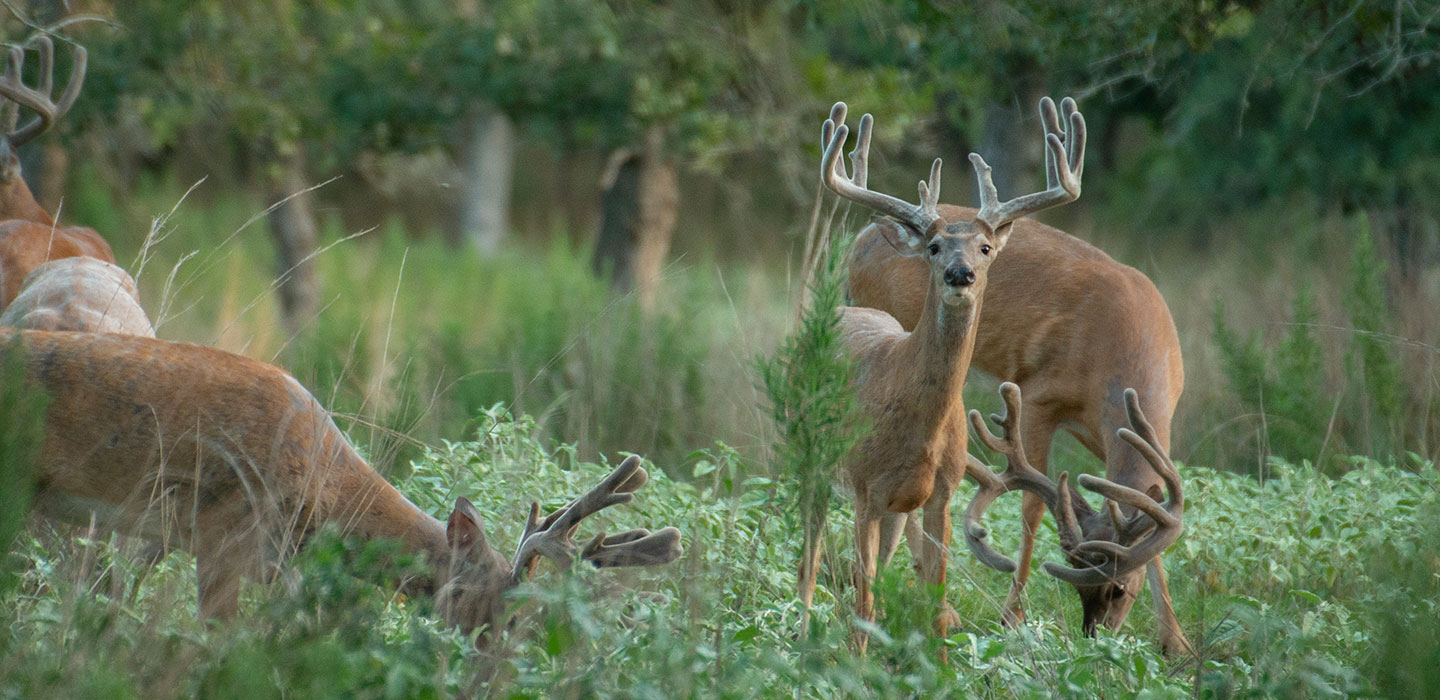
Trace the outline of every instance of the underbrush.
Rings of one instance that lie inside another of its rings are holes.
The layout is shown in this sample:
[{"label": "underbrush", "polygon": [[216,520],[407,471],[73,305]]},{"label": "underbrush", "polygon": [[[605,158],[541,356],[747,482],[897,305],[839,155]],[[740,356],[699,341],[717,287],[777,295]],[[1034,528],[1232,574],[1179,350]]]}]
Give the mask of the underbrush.
[{"label": "underbrush", "polygon": [[[245,588],[240,621],[212,629],[195,621],[193,560],[176,552],[147,574],[134,560],[134,545],[117,538],[56,538],[39,526],[18,547],[30,563],[0,601],[0,697],[439,697],[474,694],[507,697],[877,697],[947,695],[958,697],[1319,697],[1349,694],[1431,695],[1436,690],[1434,617],[1440,596],[1436,517],[1440,511],[1440,474],[1429,464],[1400,467],[1357,458],[1346,476],[1333,480],[1310,467],[1273,461],[1266,481],[1195,467],[1181,467],[1187,488],[1186,535],[1165,555],[1179,617],[1201,658],[1164,660],[1158,653],[1148,601],[1139,602],[1126,629],[1087,640],[1079,634],[1079,606],[1069,588],[1037,571],[1031,587],[1030,622],[1011,632],[997,625],[1007,579],[957,551],[946,595],[966,622],[947,640],[927,634],[933,594],[917,584],[904,548],[877,584],[880,614],[867,657],[854,656],[847,644],[850,627],[848,503],[836,502],[828,526],[830,576],[822,576],[809,634],[801,638],[794,572],[800,537],[789,516],[789,489],[723,444],[693,455],[679,479],[676,464],[660,464],[633,503],[607,511],[581,531],[674,524],[683,530],[686,554],[671,566],[650,570],[544,572],[514,595],[517,622],[489,656],[478,656],[460,635],[431,621],[428,600],[404,600],[366,580],[383,580],[384,546],[361,547],[330,536],[306,548],[276,582]],[[428,450],[396,486],[429,511],[438,512],[460,495],[475,501],[494,542],[514,542],[531,499],[553,507],[589,486],[608,470],[582,458],[574,446],[541,440],[537,423],[494,408],[484,412],[471,439]],[[989,521],[1000,548],[1015,549],[1019,498],[1005,498],[992,509]],[[1037,560],[1057,559],[1053,530],[1042,530]],[[968,484],[957,495],[957,508],[971,495]]]}]

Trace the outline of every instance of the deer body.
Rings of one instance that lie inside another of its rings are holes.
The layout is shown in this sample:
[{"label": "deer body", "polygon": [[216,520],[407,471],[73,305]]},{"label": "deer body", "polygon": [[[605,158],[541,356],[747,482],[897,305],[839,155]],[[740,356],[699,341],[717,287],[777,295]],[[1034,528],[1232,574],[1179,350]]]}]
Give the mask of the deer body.
[{"label": "deer body", "polygon": [[154,330],[138,299],[138,292],[133,278],[119,266],[88,256],[79,256],[56,260],[37,266],[27,277],[19,293],[0,315],[0,326],[37,330],[98,332],[154,337]]},{"label": "deer body", "polygon": [[[1106,463],[1106,479],[1141,492],[1158,493],[1162,480],[1141,454],[1120,442],[1117,431],[1129,425],[1123,397],[1124,388],[1136,389],[1143,412],[1151,420],[1161,450],[1170,449],[1171,420],[1185,381],[1178,334],[1167,306],[1152,282],[1139,271],[1118,262],[1085,241],[1030,219],[1017,220],[1004,256],[989,270],[991,303],[980,319],[972,362],[984,372],[1022,387],[1026,422],[1019,428],[1029,462],[1044,474],[1054,434],[1062,428],[1072,433],[1086,448]],[[896,223],[878,219],[859,234],[850,261],[850,295],[853,302],[892,313],[903,327],[914,328],[921,318],[929,270],[920,262],[895,251],[904,241]],[[1134,571],[1108,590],[1082,591],[1087,623],[1116,628],[1123,623],[1143,585],[1142,571]],[[1027,583],[1036,529],[1045,509],[1038,496],[1024,494],[1022,544],[1005,614],[1012,623],[1023,618],[1023,590]],[[1162,649],[1180,651],[1189,647],[1174,615],[1160,559],[1147,567],[1159,623]],[[944,205],[938,208],[947,217],[974,216],[972,208]]]},{"label": "deer body", "polygon": [[[402,583],[409,591],[436,595],[448,621],[467,630],[496,624],[503,609],[503,591],[515,585],[534,564],[535,551],[512,563],[489,546],[479,516],[463,498],[445,522],[424,513],[364,462],[316,399],[286,372],[270,365],[205,346],[118,335],[0,329],[0,362],[20,353],[27,382],[49,396],[38,468],[36,508],[48,517],[85,526],[93,519],[101,527],[165,542],[195,554],[202,616],[227,619],[235,614],[241,578],[262,578],[324,524],[332,524],[351,537],[398,540],[405,551],[424,557],[431,573]],[[679,556],[678,533],[672,527],[653,534],[640,530],[595,541],[581,556],[600,566],[664,563]],[[624,502],[644,481],[644,472],[633,457],[611,476],[610,504]],[[573,524],[565,533],[527,528],[527,536],[562,540],[549,552],[576,553],[568,540]],[[550,516],[584,517],[570,506]]]},{"label": "deer body", "polygon": [[[967,435],[961,391],[975,347],[976,331],[992,263],[1008,243],[1015,220],[1028,213],[1074,200],[1079,195],[1085,127],[1072,99],[1063,101],[1063,120],[1048,97],[1040,105],[1047,143],[1047,189],[1001,203],[992,181],[990,168],[978,154],[971,154],[984,205],[980,211],[942,213],[938,208],[941,162],[936,158],[928,180],[920,183],[918,205],[866,188],[868,151],[873,120],[866,114],[860,121],[857,147],[850,155],[855,173],[848,178],[839,156],[847,135],[844,103],[836,103],[822,130],[822,182],[837,194],[891,218],[900,236],[899,253],[915,260],[925,274],[921,306],[910,333],[885,311],[849,306],[842,311],[841,331],[857,369],[855,380],[858,398],[870,418],[871,432],[845,459],[840,476],[855,490],[856,614],[862,619],[874,619],[872,584],[879,563],[888,560],[904,530],[925,581],[943,589],[950,538],[949,501],[967,470]],[[819,549],[806,538],[799,579],[801,601],[808,609],[815,584]],[[954,611],[943,601],[933,624],[942,636],[957,621]],[[908,513],[923,507],[923,535]],[[856,633],[858,648],[865,649],[865,635]]]}]

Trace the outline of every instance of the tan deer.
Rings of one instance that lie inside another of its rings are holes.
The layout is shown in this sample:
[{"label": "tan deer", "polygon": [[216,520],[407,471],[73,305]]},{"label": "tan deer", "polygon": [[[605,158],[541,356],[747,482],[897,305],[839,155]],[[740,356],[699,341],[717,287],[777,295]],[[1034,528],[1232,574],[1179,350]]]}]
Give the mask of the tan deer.
[{"label": "tan deer", "polygon": [[[967,434],[961,393],[974,345],[976,325],[992,262],[1006,246],[1013,222],[1026,214],[1069,202],[1079,196],[1085,131],[1081,115],[1071,112],[1068,129],[1046,122],[1047,190],[1000,202],[987,164],[979,154],[969,155],[978,179],[983,208],[969,217],[945,217],[937,210],[942,160],[934,160],[929,180],[920,182],[918,205],[866,189],[868,152],[873,121],[867,113],[860,122],[856,149],[850,155],[855,174],[847,178],[839,155],[848,135],[844,103],[836,103],[821,133],[825,144],[821,180],[838,195],[895,220],[902,234],[901,252],[928,267],[928,278],[922,311],[913,331],[905,331],[889,313],[869,308],[847,307],[842,310],[841,330],[857,368],[857,394],[869,417],[871,431],[841,466],[841,480],[854,491],[856,555],[856,615],[865,620],[874,619],[872,584],[879,561],[887,559],[897,544],[908,513],[924,507],[923,536],[916,527],[908,532],[924,580],[943,589],[950,536],[949,500],[967,469]],[[807,540],[802,557],[799,586],[802,602],[808,610],[815,584],[819,548]],[[936,616],[935,630],[943,635],[957,620],[947,604]],[[866,638],[857,634],[857,646],[863,651]]]},{"label": "tan deer", "polygon": [[140,304],[134,279],[117,265],[87,256],[79,256],[50,261],[35,268],[27,277],[18,295],[0,314],[0,326],[38,330],[108,333],[155,337],[154,328]]},{"label": "tan deer", "polygon": [[[25,279],[34,269],[47,261],[82,255],[113,263],[114,257],[109,244],[91,228],[62,226],[36,201],[22,176],[17,149],[52,127],[73,105],[83,84],[87,65],[87,53],[83,47],[76,46],[70,79],[57,102],[52,100],[54,57],[53,42],[42,34],[34,40],[39,54],[38,87],[32,88],[22,82],[24,51],[20,46],[11,48],[5,73],[0,78],[0,167],[0,309],[5,309],[18,294]],[[33,111],[36,116],[23,126],[17,126],[21,107]]]},{"label": "tan deer", "polygon": [[[1124,389],[1124,403],[1129,427],[1118,428],[1116,438],[1138,454],[1169,492],[1164,504],[1157,502],[1158,492],[1144,491],[1082,473],[1078,484],[1105,497],[1103,509],[1094,510],[1078,492],[1070,491],[1067,473],[1061,473],[1058,486],[1027,460],[1023,437],[1021,389],[1008,381],[999,387],[1006,413],[990,417],[1002,428],[1003,438],[992,435],[976,410],[969,413],[974,431],[988,448],[1006,457],[1007,469],[999,475],[975,460],[968,473],[980,485],[964,516],[965,539],[973,554],[984,563],[1005,573],[1014,573],[1017,563],[993,550],[988,543],[988,532],[981,522],[984,512],[1000,494],[1018,489],[1038,500],[1055,515],[1062,551],[1070,566],[1046,562],[1043,567],[1048,573],[1077,587],[1083,602],[1083,632],[1090,637],[1111,607],[1118,585],[1156,560],[1182,534],[1184,499],[1182,482],[1154,426],[1146,419],[1137,391]],[[1122,507],[1132,510],[1128,516],[1122,512]]]},{"label": "tan deer", "polygon": [[0,391],[44,391],[49,397],[37,467],[36,509],[51,519],[139,535],[190,551],[196,556],[200,613],[208,619],[234,617],[241,577],[262,577],[324,525],[332,524],[351,537],[400,541],[404,550],[424,558],[428,574],[396,584],[407,592],[434,595],[444,620],[465,630],[493,630],[503,623],[504,592],[520,583],[544,556],[566,568],[576,557],[600,567],[664,564],[680,556],[679,532],[673,528],[597,535],[583,545],[572,539],[581,521],[607,507],[628,502],[648,478],[637,457],[628,458],[595,488],[543,519],[533,503],[515,554],[508,559],[491,546],[477,510],[461,497],[445,521],[425,514],[364,462],[316,399],[287,373],[271,365],[204,346],[119,335],[0,329],[0,368],[23,362],[25,386],[4,386]]},{"label": "tan deer", "polygon": [[[989,271],[989,301],[980,317],[971,363],[986,373],[1023,386],[1027,420],[1021,437],[1034,468],[1046,473],[1053,436],[1063,427],[1106,464],[1106,478],[1142,491],[1158,492],[1160,481],[1144,459],[1117,439],[1118,430],[1127,425],[1122,389],[1137,388],[1144,411],[1154,425],[1161,450],[1169,451],[1172,419],[1185,380],[1178,335],[1167,305],[1152,282],[1136,269],[1119,263],[1092,245],[1027,217],[1015,222],[1005,254]],[[849,290],[852,303],[889,312],[906,329],[915,329],[921,318],[930,281],[928,265],[908,254],[901,224],[879,218],[859,233],[851,253]],[[1023,528],[1017,568],[1005,607],[1006,620],[1013,624],[1024,618],[1023,591],[1028,579],[1036,529],[1045,509],[1042,501],[1027,492],[1022,507]],[[1083,599],[1108,601],[1096,613],[1102,624],[1114,629],[1123,623],[1143,584],[1140,571],[1095,592],[1078,589]],[[1190,647],[1174,616],[1160,558],[1147,567],[1163,648],[1168,652],[1182,652]],[[936,211],[948,220],[975,217],[977,209],[939,204]],[[1058,121],[1053,107],[1042,103],[1041,118],[1046,127]],[[1060,105],[1066,119],[1077,111],[1068,98]]]}]

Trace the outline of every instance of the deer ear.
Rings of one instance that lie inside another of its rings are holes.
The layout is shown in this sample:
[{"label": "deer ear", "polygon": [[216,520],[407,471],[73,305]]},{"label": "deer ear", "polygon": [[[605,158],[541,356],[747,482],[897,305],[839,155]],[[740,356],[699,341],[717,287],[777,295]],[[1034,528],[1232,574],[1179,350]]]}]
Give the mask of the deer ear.
[{"label": "deer ear", "polygon": [[925,247],[925,241],[898,222],[888,217],[873,214],[870,218],[871,225],[880,228],[883,236],[897,254],[903,257],[917,257],[923,254]]},{"label": "deer ear", "polygon": [[1002,225],[999,229],[988,236],[989,239],[994,248],[992,255],[997,254],[1004,248],[1014,228],[1014,222],[1010,222]]},{"label": "deer ear", "polygon": [[452,550],[468,551],[477,547],[488,548],[487,536],[482,522],[477,510],[469,500],[460,496],[447,522],[446,535],[447,543]]}]

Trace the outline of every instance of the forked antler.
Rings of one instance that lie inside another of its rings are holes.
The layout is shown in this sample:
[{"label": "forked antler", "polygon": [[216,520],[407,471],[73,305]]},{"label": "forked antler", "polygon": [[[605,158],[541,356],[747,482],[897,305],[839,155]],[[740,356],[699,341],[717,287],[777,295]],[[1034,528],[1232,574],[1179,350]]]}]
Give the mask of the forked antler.
[{"label": "forked antler", "polygon": [[[1007,468],[999,475],[970,455],[966,472],[979,486],[964,515],[964,528],[967,545],[973,554],[984,563],[1005,573],[1013,573],[1018,566],[1012,559],[993,550],[988,544],[988,531],[981,522],[983,514],[999,495],[1014,490],[1028,491],[1040,497],[1052,513],[1069,512],[1073,515],[1060,527],[1061,545],[1077,546],[1083,538],[1069,502],[1068,475],[1062,474],[1059,488],[1027,461],[1020,435],[1021,404],[1019,385],[1007,381],[999,388],[1005,407],[1005,415],[992,415],[991,419],[1002,428],[1003,437],[994,436],[985,425],[978,410],[970,410],[969,418],[977,436],[989,449],[1006,456]],[[1081,507],[1088,509],[1082,500]]]},{"label": "forked antler", "polygon": [[568,568],[577,557],[598,567],[639,566],[663,564],[676,560],[682,552],[679,542],[680,534],[675,527],[667,527],[655,532],[644,529],[636,529],[613,535],[598,534],[581,549],[576,546],[573,537],[582,520],[608,507],[629,502],[635,492],[648,481],[648,474],[640,465],[640,459],[632,455],[624,460],[614,471],[588,492],[543,519],[539,517],[539,504],[533,502],[512,563],[512,577],[517,580],[532,571],[541,556],[552,559],[562,570]]},{"label": "forked antler", "polygon": [[[1080,475],[1079,485],[1107,497],[1106,507],[1120,540],[1143,537],[1129,547],[1107,540],[1085,540],[1077,510],[1087,519],[1094,513],[1084,499],[1069,489],[1068,474],[1061,475],[1057,486],[1026,461],[1020,437],[1020,389],[1008,381],[999,388],[1007,411],[1004,415],[991,417],[1003,430],[1004,438],[992,434],[974,409],[968,415],[978,437],[989,449],[1007,456],[1007,469],[999,475],[971,456],[966,472],[979,486],[964,516],[966,542],[973,554],[984,564],[1009,574],[1018,568],[1013,560],[994,551],[987,542],[988,532],[980,522],[984,512],[999,495],[1012,490],[1023,490],[1037,495],[1055,516],[1062,548],[1071,559],[1092,563],[1084,568],[1072,568],[1050,562],[1043,564],[1047,573],[1075,585],[1100,585],[1140,567],[1161,554],[1179,535],[1183,527],[1183,488],[1177,472],[1139,406],[1138,394],[1132,389],[1125,390],[1127,416],[1134,430],[1121,428],[1117,434],[1143,455],[1166,484],[1171,496],[1161,505],[1144,493],[1092,475]],[[1137,510],[1136,516],[1125,520],[1117,504],[1130,505]]]},{"label": "forked antler", "polygon": [[1109,513],[1120,536],[1134,536],[1152,528],[1151,532],[1130,546],[1123,546],[1115,542],[1097,540],[1082,542],[1075,551],[1079,559],[1097,562],[1088,567],[1076,569],[1048,562],[1043,565],[1048,573],[1075,585],[1099,585],[1140,567],[1159,556],[1177,539],[1183,530],[1184,488],[1177,470],[1140,407],[1138,395],[1134,389],[1126,389],[1124,396],[1127,416],[1132,428],[1120,428],[1116,434],[1139,452],[1165,483],[1169,494],[1165,503],[1158,503],[1144,492],[1089,475],[1080,475],[1079,484],[1102,495],[1111,502],[1129,505],[1137,510],[1136,516],[1123,523],[1117,506],[1110,506]]},{"label": "forked antler", "polygon": [[[6,101],[0,108],[0,125],[12,148],[20,146],[47,130],[72,107],[78,96],[85,78],[88,54],[84,47],[76,45],[73,66],[69,82],[57,102],[52,100],[53,85],[54,47],[51,39],[43,34],[34,39],[40,58],[37,88],[31,88],[23,83],[24,49],[18,46],[9,49],[7,70],[0,78],[0,97]],[[16,129],[21,106],[34,111],[37,116],[24,126]]]},{"label": "forked antler", "polygon": [[1085,122],[1073,99],[1068,97],[1062,100],[1061,107],[1068,129],[1064,128],[1052,99],[1048,96],[1041,99],[1039,109],[1046,142],[1046,163],[1047,189],[1041,192],[1029,194],[1001,203],[992,178],[991,168],[979,154],[971,153],[969,157],[979,181],[981,204],[977,219],[984,222],[993,231],[1024,216],[1055,206],[1073,201],[1080,196],[1085,144]]},{"label": "forked antler", "polygon": [[841,151],[848,137],[848,127],[843,123],[848,109],[844,102],[837,102],[832,108],[830,117],[822,125],[822,179],[825,185],[839,196],[892,218],[904,226],[913,246],[924,242],[918,240],[939,217],[937,212],[942,163],[940,157],[934,160],[928,181],[921,181],[918,185],[920,204],[912,204],[895,197],[867,189],[868,154],[874,118],[869,114],[862,116],[857,136],[857,145],[850,155],[855,175],[847,178],[841,156]]}]

